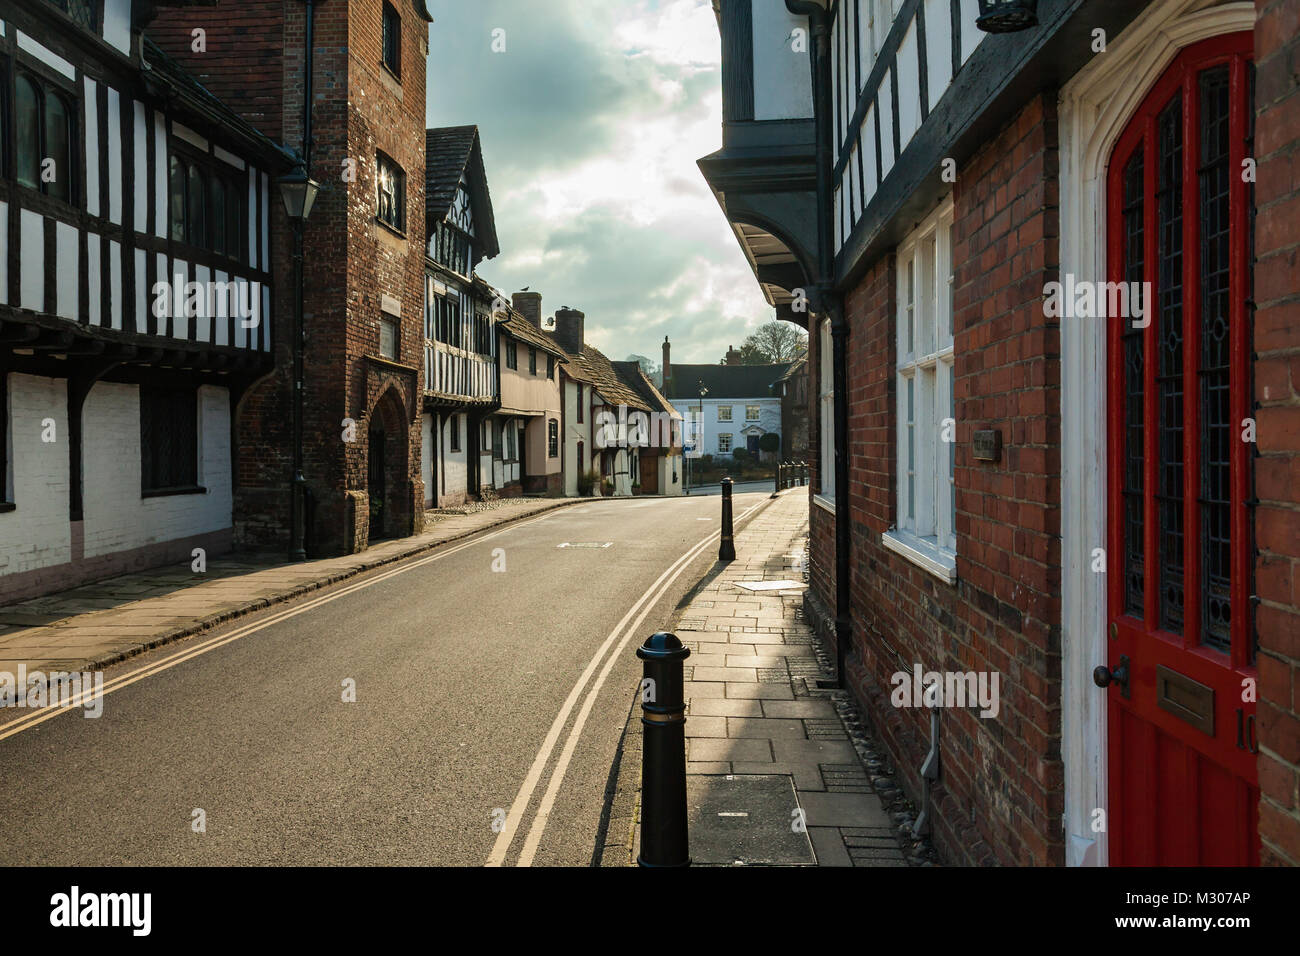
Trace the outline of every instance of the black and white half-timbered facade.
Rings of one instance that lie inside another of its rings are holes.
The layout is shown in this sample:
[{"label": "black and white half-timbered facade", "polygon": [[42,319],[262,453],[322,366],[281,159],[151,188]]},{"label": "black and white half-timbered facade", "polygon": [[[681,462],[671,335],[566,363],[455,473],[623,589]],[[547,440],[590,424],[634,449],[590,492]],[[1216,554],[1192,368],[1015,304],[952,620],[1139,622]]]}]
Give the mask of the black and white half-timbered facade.
[{"label": "black and white half-timbered facade", "polygon": [[474,273],[480,261],[500,254],[477,126],[426,130],[426,181],[427,235],[425,317],[425,365],[422,460],[426,505],[431,507],[460,503],[492,487],[494,471],[491,414],[501,406],[497,316],[510,306]]},{"label": "black and white half-timbered facade", "polygon": [[[1294,706],[1283,675],[1294,673],[1297,600],[1285,577],[1300,561],[1293,516],[1297,394],[1280,367],[1300,348],[1295,325],[1295,156],[1300,154],[1295,30],[1300,0],[1134,0],[716,0],[723,52],[723,149],[699,162],[776,314],[809,328],[811,504],[809,617],[835,645],[840,679],[861,701],[943,858],[964,864],[1181,865],[1296,863]],[[915,668],[927,674],[999,677],[997,711],[899,707],[896,677]]]},{"label": "black and white half-timbered facade", "polygon": [[227,110],[142,36],[139,14],[147,5],[124,0],[34,0],[0,5],[0,429],[0,602],[169,561],[190,562],[194,548],[216,553],[230,546],[232,523],[231,415],[243,388],[269,368],[273,326],[268,227],[273,179],[286,165],[282,150]]}]

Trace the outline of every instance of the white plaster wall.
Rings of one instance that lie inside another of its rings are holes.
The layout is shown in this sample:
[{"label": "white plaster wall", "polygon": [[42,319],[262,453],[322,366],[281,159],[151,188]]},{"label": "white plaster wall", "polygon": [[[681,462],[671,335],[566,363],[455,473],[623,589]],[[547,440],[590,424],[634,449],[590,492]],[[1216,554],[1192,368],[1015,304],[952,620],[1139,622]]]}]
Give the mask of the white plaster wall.
[{"label": "white plaster wall", "polygon": [[[808,51],[811,46],[807,18],[789,13],[783,0],[753,0],[754,111],[756,120],[770,120],[808,118],[813,115],[810,59]],[[791,34],[797,28],[806,31],[802,52],[795,52]]]},{"label": "white plaster wall", "polygon": [[229,390],[209,385],[198,389],[198,481],[207,491],[201,494],[144,498],[141,494],[141,459],[139,393],[136,385],[100,382],[92,388],[83,410],[83,485],[85,556],[89,558],[232,527],[232,494]]},{"label": "white plaster wall", "polygon": [[105,0],[103,15],[103,36],[107,42],[122,52],[130,54],[130,28],[131,0]]},{"label": "white plaster wall", "polygon": [[466,433],[466,416],[462,413],[457,413],[460,421],[461,452],[451,452],[450,435],[450,416],[444,417],[442,424],[440,474],[439,481],[442,486],[437,492],[442,495],[449,496],[464,495],[467,491],[467,465],[468,457],[465,451],[468,440]]},{"label": "white plaster wall", "polygon": [[[71,560],[71,535],[69,523],[68,448],[66,380],[14,374],[7,376],[9,423],[9,484],[16,510],[0,513],[0,596],[4,593],[4,575],[58,565]],[[42,442],[43,420],[53,418],[55,442]]]},{"label": "white plaster wall", "polygon": [[914,20],[905,33],[899,47],[896,60],[899,103],[900,147],[905,150],[920,125],[921,120],[920,107],[920,80],[918,47],[916,26]]},{"label": "white plaster wall", "polygon": [[928,103],[930,111],[934,110],[952,79],[952,31],[949,0],[924,0],[926,20],[927,80]]},{"label": "white plaster wall", "polygon": [[432,457],[434,453],[433,416],[427,412],[421,415],[421,475],[424,488],[425,508],[433,507],[437,492],[433,485]]},{"label": "white plaster wall", "polygon": [[592,453],[593,449],[590,408],[585,409],[586,422],[578,423],[577,416],[580,388],[578,383],[568,380],[564,383],[564,438],[565,442],[564,463],[564,495],[571,497],[578,496],[578,482],[579,470],[577,446],[580,440],[585,446],[586,461],[584,470],[590,470],[592,466]]}]

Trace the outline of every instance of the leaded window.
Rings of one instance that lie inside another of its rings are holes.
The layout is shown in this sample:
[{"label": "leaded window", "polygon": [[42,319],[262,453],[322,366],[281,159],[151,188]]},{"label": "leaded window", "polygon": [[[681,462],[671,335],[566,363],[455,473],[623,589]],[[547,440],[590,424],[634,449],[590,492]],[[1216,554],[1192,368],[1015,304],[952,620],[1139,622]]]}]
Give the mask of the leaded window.
[{"label": "leaded window", "polygon": [[198,425],[197,392],[193,387],[171,387],[141,386],[140,391],[140,415],[142,490],[145,495],[194,490],[198,483]]},{"label": "leaded window", "polygon": [[75,100],[66,90],[32,73],[20,71],[15,80],[14,117],[15,167],[17,182],[44,194],[70,203],[76,201],[77,131]]},{"label": "leaded window", "polygon": [[1250,151],[1253,88],[1247,56],[1225,41],[1212,41],[1184,55],[1154,89],[1116,147],[1110,188],[1113,221],[1111,281],[1150,282],[1153,296],[1144,316],[1112,316],[1110,360],[1121,374],[1112,377],[1112,506],[1118,511],[1122,577],[1115,595],[1125,614],[1143,621],[1147,628],[1232,657],[1242,667],[1254,662],[1251,556],[1253,447],[1243,436],[1252,390],[1249,354],[1249,251],[1253,198],[1239,170]]}]

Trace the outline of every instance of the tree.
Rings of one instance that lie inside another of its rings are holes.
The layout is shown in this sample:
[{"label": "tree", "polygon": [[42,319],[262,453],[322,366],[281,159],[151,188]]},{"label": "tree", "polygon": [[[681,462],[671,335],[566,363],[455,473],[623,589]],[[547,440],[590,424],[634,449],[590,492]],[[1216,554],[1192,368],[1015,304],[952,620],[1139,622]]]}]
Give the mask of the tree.
[{"label": "tree", "polygon": [[807,351],[807,334],[789,322],[773,320],[760,326],[746,338],[740,349],[742,365],[780,364],[793,361]]},{"label": "tree", "polygon": [[637,362],[648,379],[658,388],[662,385],[659,366],[648,357],[638,354],[631,354],[624,361]]}]

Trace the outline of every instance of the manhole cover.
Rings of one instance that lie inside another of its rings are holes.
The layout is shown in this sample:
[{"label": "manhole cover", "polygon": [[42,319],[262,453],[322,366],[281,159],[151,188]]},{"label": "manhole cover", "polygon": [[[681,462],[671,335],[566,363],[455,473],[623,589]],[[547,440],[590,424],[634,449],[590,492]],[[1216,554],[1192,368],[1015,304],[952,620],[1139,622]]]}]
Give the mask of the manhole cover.
[{"label": "manhole cover", "polygon": [[817,865],[808,835],[795,827],[801,816],[791,776],[783,774],[759,775],[713,775],[687,774],[687,789],[691,861],[698,865]]},{"label": "manhole cover", "polygon": [[612,546],[612,542],[580,542],[576,543],[566,542],[558,545],[557,548],[564,549],[604,549]]},{"label": "manhole cover", "polygon": [[793,590],[806,588],[805,584],[791,580],[780,580],[776,581],[760,581],[738,582],[736,586],[755,592],[782,590]]}]

